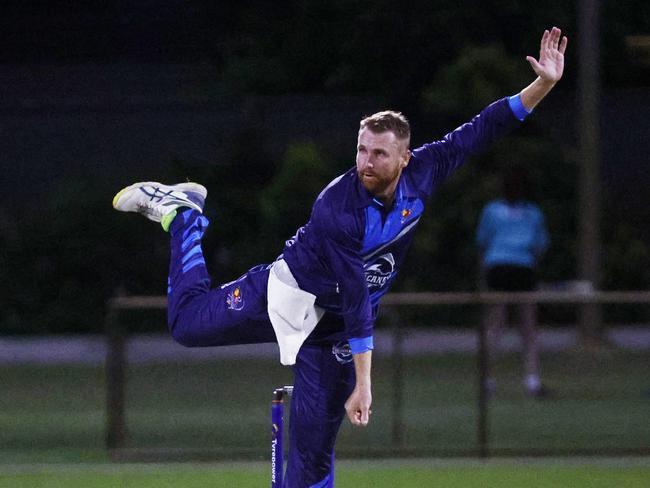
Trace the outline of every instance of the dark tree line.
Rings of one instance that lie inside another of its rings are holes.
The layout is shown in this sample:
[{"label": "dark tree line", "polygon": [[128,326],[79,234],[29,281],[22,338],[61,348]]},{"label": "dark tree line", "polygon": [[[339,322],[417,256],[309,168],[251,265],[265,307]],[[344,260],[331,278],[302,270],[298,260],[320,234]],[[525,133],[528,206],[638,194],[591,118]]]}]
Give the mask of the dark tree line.
[{"label": "dark tree line", "polygon": [[[437,137],[474,114],[484,104],[522,88],[531,78],[524,55],[535,54],[541,29],[552,24],[560,25],[575,40],[576,12],[560,2],[500,0],[453,3],[441,0],[404,3],[384,1],[316,1],[184,2],[171,0],[156,2],[65,2],[45,8],[38,2],[8,2],[2,19],[5,41],[0,61],[14,63],[208,62],[219,75],[208,88],[215,96],[284,95],[369,95],[410,115],[416,145]],[[118,289],[127,293],[164,294],[167,265],[167,237],[145,221],[114,213],[109,203],[116,188],[89,175],[73,174],[54,184],[38,202],[0,203],[0,330],[10,333],[100,330],[106,301]],[[232,280],[250,266],[275,259],[292,233],[307,220],[311,202],[325,183],[354,164],[354,154],[339,154],[313,136],[313,140],[297,140],[287,145],[281,157],[273,157],[263,134],[254,126],[242,128],[225,155],[209,165],[177,158],[164,176],[167,181],[190,179],[203,182],[210,190],[208,213],[213,222],[204,242],[208,263],[219,281]],[[554,281],[575,278],[576,238],[575,196],[577,163],[570,144],[559,145],[542,125],[545,110],[525,124],[524,128],[459,171],[437,194],[423,222],[398,288],[413,290],[474,290],[477,272],[473,233],[481,206],[498,192],[499,169],[514,160],[528,164],[552,233],[552,246],[543,267],[543,279]],[[620,218],[615,201],[608,201],[605,222],[605,288],[647,288],[650,284],[650,249],[634,223]],[[619,7],[614,1],[603,1],[603,73],[606,86],[640,85],[647,69],[630,61],[622,36],[647,31],[650,7],[647,2],[632,0]],[[560,92],[570,93],[576,76],[576,43],[569,50],[568,71]]]}]

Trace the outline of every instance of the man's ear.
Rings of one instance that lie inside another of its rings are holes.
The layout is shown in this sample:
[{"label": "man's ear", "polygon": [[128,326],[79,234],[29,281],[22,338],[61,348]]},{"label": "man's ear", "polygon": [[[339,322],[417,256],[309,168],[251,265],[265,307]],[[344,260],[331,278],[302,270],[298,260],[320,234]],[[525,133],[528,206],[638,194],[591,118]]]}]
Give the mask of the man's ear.
[{"label": "man's ear", "polygon": [[405,155],[403,156],[403,160],[402,167],[404,168],[409,164],[412,153],[410,153],[412,152],[408,149],[405,150]]}]

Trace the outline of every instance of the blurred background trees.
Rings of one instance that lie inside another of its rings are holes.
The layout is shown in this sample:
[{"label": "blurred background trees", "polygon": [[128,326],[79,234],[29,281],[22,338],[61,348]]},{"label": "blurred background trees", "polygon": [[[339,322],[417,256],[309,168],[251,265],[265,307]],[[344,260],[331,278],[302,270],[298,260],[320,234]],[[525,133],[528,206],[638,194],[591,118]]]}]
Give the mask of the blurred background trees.
[{"label": "blurred background trees", "polygon": [[[209,267],[219,282],[233,279],[253,265],[275,259],[296,229],[307,221],[313,199],[330,180],[353,165],[357,124],[362,115],[386,108],[402,110],[412,122],[414,146],[439,138],[497,98],[515,93],[533,79],[525,55],[537,53],[540,34],[546,26],[560,25],[570,38],[565,80],[519,131],[461,169],[433,198],[396,289],[473,290],[476,279],[475,225],[482,205],[498,193],[499,169],[514,161],[526,163],[532,170],[534,185],[552,234],[552,245],[543,268],[543,279],[552,282],[576,277],[576,131],[572,111],[575,107],[576,14],[572,6],[549,1],[415,1],[405,5],[384,1],[190,2],[163,0],[156,2],[67,3],[7,2],[1,22],[4,39],[0,60],[6,82],[18,95],[0,105],[5,154],[23,155],[27,144],[33,156],[4,160],[0,214],[0,330],[7,333],[100,331],[106,299],[118,289],[130,294],[161,294],[165,291],[168,247],[167,236],[150,223],[113,212],[109,203],[115,191],[136,179],[198,180],[210,189],[207,211],[212,223],[204,244]],[[650,239],[647,207],[641,190],[647,171],[647,157],[611,152],[607,161],[604,227],[604,288],[648,288],[650,284]],[[648,65],[636,61],[624,44],[625,35],[649,33],[650,3],[632,0],[621,6],[612,1],[603,1],[603,79],[607,93],[628,88],[623,98],[647,93]],[[103,67],[113,73],[154,66],[173,66],[184,75],[151,77],[136,95],[121,84],[122,73],[104,83],[84,76],[84,66]],[[32,134],[32,139],[17,137],[11,126],[27,116],[41,118],[51,129],[44,141],[75,136],[57,152]],[[646,164],[632,181],[621,176],[628,166],[618,164],[618,157]],[[56,78],[54,66],[80,69],[79,79]],[[183,117],[185,143],[170,141],[176,129],[171,120]],[[137,142],[130,142],[126,120],[143,130]],[[55,95],[41,95],[27,83],[36,78]],[[80,130],[65,126],[78,113]],[[18,66],[21,77],[5,75]],[[91,146],[94,139],[102,140],[102,147]],[[96,152],[94,163],[83,159]]]}]

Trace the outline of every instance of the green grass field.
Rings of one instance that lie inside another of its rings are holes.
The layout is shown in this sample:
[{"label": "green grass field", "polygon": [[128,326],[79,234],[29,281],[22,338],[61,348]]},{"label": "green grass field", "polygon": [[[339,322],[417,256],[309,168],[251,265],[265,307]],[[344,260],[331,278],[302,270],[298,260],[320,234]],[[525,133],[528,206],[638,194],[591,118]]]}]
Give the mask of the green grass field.
[{"label": "green grass field", "polygon": [[[650,352],[608,351],[590,354],[572,351],[543,356],[545,378],[558,394],[557,400],[540,402],[527,399],[522,392],[518,357],[506,357],[494,368],[499,390],[490,403],[490,436],[492,449],[608,452],[612,450],[650,448]],[[291,382],[291,371],[275,362],[251,359],[189,364],[130,365],[128,372],[127,405],[128,448],[137,449],[207,449],[215,454],[214,459],[228,459],[233,452],[258,461],[268,456],[270,398],[273,387]],[[107,459],[104,448],[105,408],[104,374],[101,367],[79,366],[0,366],[3,393],[0,397],[0,463],[100,461]],[[472,356],[456,355],[405,358],[402,412],[398,422],[403,447],[426,455],[476,451],[476,363]],[[345,422],[337,446],[342,454],[354,450],[356,456],[373,457],[378,450],[395,447],[391,439],[394,420],[391,358],[374,357],[373,420],[368,430],[353,429]]]},{"label": "green grass field", "polygon": [[[568,463],[563,461],[526,462],[512,460],[486,463],[470,462],[411,461],[339,462],[336,475],[336,488],[384,487],[497,488],[647,488],[650,477],[650,464],[644,460],[606,460]],[[0,488],[194,488],[215,487],[258,488],[270,485],[267,463],[234,463],[215,465],[106,465],[26,466],[22,469],[0,470]]]},{"label": "green grass field", "polygon": [[[650,484],[650,458],[576,458],[572,454],[588,451],[595,454],[650,449],[650,353],[610,350],[596,352],[570,351],[543,356],[544,377],[559,395],[556,400],[540,402],[527,399],[522,392],[519,358],[507,355],[494,367],[499,389],[490,404],[491,449],[519,452],[561,451],[569,457],[518,460],[495,458],[485,463],[469,459],[442,461],[438,456],[476,452],[476,358],[460,354],[404,358],[404,383],[402,411],[398,421],[401,444],[397,448],[426,459],[394,459],[392,433],[394,422],[392,357],[374,356],[374,383],[373,420],[368,430],[353,429],[345,422],[338,443],[337,487],[548,488],[552,487],[591,488],[647,488]],[[291,371],[275,362],[250,359],[188,364],[129,365],[127,396],[128,452],[140,456],[147,451],[156,464],[112,463],[104,447],[105,409],[104,370],[99,366],[0,366],[3,393],[0,397],[0,488],[199,487],[260,487],[269,485],[269,412],[272,388],[291,382]],[[188,459],[207,460],[204,464],[169,463]],[[248,458],[254,462],[223,462],[234,457]]]}]

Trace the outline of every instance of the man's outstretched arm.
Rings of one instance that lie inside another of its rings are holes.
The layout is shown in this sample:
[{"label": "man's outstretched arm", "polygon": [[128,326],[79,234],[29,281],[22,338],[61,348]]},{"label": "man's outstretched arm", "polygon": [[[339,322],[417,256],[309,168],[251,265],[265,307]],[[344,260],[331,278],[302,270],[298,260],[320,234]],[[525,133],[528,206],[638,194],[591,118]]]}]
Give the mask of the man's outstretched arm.
[{"label": "man's outstretched arm", "polygon": [[525,108],[529,112],[546,96],[561,78],[563,74],[564,64],[564,55],[568,41],[566,36],[562,37],[560,28],[553,27],[550,32],[546,30],[541,38],[539,60],[527,55],[527,59],[534,71],[539,77],[534,81],[520,93],[522,103]]},{"label": "man's outstretched arm", "polygon": [[551,90],[562,76],[564,67],[564,55],[567,45],[567,38],[561,36],[560,29],[553,27],[550,31],[546,30],[541,38],[539,61],[530,55],[526,58],[537,75],[537,79],[516,95],[495,102],[482,110],[480,114],[448,134],[442,139],[413,150],[413,159],[425,163],[421,165],[423,172],[419,178],[422,183],[422,193],[430,194],[433,187],[438,185],[457,169],[470,155],[481,152],[496,140],[502,137],[519,125],[516,121],[523,121],[533,109]]}]

